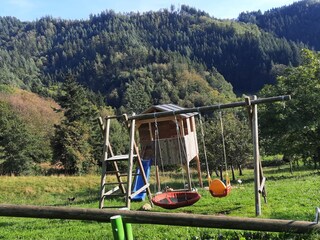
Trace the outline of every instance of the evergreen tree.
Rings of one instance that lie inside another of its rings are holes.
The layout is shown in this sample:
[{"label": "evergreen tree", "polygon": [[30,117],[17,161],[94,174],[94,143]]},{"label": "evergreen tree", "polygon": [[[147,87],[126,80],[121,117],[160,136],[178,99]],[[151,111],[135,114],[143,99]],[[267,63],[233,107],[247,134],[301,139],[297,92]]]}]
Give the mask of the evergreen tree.
[{"label": "evergreen tree", "polygon": [[60,125],[55,126],[55,136],[53,142],[54,155],[53,162],[57,162],[60,161],[68,174],[80,174],[89,172],[95,163],[96,164],[94,157],[94,150],[92,144],[92,139],[95,135],[91,120],[97,118],[97,109],[88,99],[85,91],[83,87],[75,81],[74,77],[68,76],[62,85],[60,94],[58,100],[64,112],[64,118]]},{"label": "evergreen tree", "polygon": [[33,167],[38,154],[40,153],[41,149],[40,147],[33,138],[23,121],[19,119],[15,113],[11,110],[9,105],[5,103],[0,101],[0,167],[0,174],[11,174],[15,175],[28,174],[32,174]]}]

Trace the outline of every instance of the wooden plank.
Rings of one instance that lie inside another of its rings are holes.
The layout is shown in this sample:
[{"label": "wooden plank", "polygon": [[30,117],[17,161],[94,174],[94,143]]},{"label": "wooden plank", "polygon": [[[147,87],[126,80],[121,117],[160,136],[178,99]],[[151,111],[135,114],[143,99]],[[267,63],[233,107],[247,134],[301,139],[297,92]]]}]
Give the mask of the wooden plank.
[{"label": "wooden plank", "polygon": [[105,124],[104,123],[101,118],[100,120],[101,128],[103,131],[104,142],[103,145],[103,151],[102,166],[101,171],[102,171],[101,175],[100,186],[100,191],[99,208],[103,208],[104,204],[105,185],[106,179],[106,174],[107,168],[105,160],[108,156],[108,150],[109,138],[110,120],[107,120]]},{"label": "wooden plank", "polygon": [[115,187],[104,194],[104,196],[110,195],[115,192],[119,190],[119,186],[117,186]]},{"label": "wooden plank", "polygon": [[[142,190],[146,189],[146,192],[151,205],[153,208],[152,195],[149,186],[150,186],[148,182],[148,181],[147,177],[145,173],[144,166],[143,166],[141,158],[139,154],[139,149],[135,141],[134,144],[134,149],[137,156],[137,160],[138,166],[140,169],[140,175],[142,175],[142,178],[145,185],[134,193],[131,197],[132,198],[142,191]],[[130,197],[129,195],[128,197]]]},{"label": "wooden plank", "polygon": [[[107,157],[107,161],[119,161],[128,160],[129,156],[128,154],[124,155],[118,155],[112,156],[108,158]],[[132,156],[135,157],[136,157],[136,155]]]},{"label": "wooden plank", "polygon": [[149,183],[145,183],[147,184],[145,185],[130,195],[129,198],[132,199],[139,194],[148,188],[149,188],[150,184]]},{"label": "wooden plank", "polygon": [[135,120],[133,120],[131,121],[130,132],[130,144],[128,162],[128,168],[127,187],[127,191],[126,202],[126,206],[130,211],[131,204],[131,200],[129,197],[130,193],[131,195],[132,181],[133,162],[134,155],[135,139],[134,134],[135,136]]},{"label": "wooden plank", "polygon": [[[143,120],[144,119],[137,121],[136,126],[138,129],[142,124],[149,123],[155,123],[155,119],[153,118],[150,118]],[[175,121],[175,117],[172,115],[173,116],[169,116],[161,117],[156,119],[158,123],[166,121],[173,121],[173,122]],[[178,118],[181,116],[175,116]]]},{"label": "wooden plank", "polygon": [[58,219],[87,220],[102,222],[110,222],[110,217],[117,215],[121,215],[125,223],[148,224],[171,225],[180,226],[201,227],[223,229],[232,229],[257,231],[280,232],[305,233],[320,232],[320,225],[315,222],[288,220],[272,219],[250,218],[233,217],[196,214],[174,213],[147,212],[143,211],[138,211],[108,210],[81,208],[59,207],[38,206],[24,205],[10,205],[4,204],[0,206],[0,216],[37,218]]},{"label": "wooden plank", "polygon": [[[142,114],[138,115],[133,115],[128,117],[128,120],[132,120],[134,119],[138,120],[153,119],[156,117],[158,118],[163,117],[173,116],[186,113],[191,113],[206,112],[218,110],[223,109],[232,108],[236,107],[247,106],[247,103],[244,101],[240,102],[236,102],[224,104],[221,104],[205,106],[192,108],[185,108],[181,110],[171,111],[159,112]],[[279,96],[264,98],[259,99],[251,100],[252,105],[268,103],[280,101],[286,101],[291,99],[291,95],[282,95],[284,96]]]},{"label": "wooden plank", "polygon": [[266,179],[267,178],[263,177],[259,187],[259,191],[258,189],[259,193],[262,193],[264,188],[265,188],[265,183]]},{"label": "wooden plank", "polygon": [[125,184],[128,182],[124,181],[126,182],[106,182],[105,185],[110,185],[121,184]]}]

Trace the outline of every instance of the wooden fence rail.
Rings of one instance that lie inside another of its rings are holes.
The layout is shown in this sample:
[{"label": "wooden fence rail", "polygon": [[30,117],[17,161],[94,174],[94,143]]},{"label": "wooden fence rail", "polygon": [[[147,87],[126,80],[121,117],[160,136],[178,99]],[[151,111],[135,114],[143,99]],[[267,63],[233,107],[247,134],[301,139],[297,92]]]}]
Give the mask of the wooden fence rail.
[{"label": "wooden fence rail", "polygon": [[60,207],[38,206],[26,205],[0,205],[0,216],[17,217],[42,218],[55,219],[89,220],[103,222],[110,222],[110,217],[117,215],[121,215],[124,222],[129,223],[152,224],[181,226],[202,227],[224,229],[251,230],[256,231],[283,232],[301,233],[320,232],[320,225],[314,222],[287,220],[272,219],[250,218],[219,216],[195,214],[173,213],[148,212],[140,211],[115,210],[97,209],[88,209],[80,208]]}]

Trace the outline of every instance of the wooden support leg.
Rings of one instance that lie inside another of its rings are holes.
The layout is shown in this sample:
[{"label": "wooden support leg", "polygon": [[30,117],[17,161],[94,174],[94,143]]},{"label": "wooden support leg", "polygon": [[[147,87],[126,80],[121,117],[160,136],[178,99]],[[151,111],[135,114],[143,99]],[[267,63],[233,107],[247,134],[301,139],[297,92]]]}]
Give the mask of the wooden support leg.
[{"label": "wooden support leg", "polygon": [[200,188],[203,188],[203,185],[201,173],[201,168],[199,156],[198,155],[194,158],[196,158],[197,166],[197,171],[198,175],[199,183]]}]

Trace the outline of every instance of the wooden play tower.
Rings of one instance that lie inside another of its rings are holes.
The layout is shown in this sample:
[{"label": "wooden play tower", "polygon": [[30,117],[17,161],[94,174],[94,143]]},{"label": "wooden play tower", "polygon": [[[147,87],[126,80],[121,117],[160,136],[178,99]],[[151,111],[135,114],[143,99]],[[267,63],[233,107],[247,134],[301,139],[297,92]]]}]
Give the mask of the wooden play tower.
[{"label": "wooden play tower", "polygon": [[[176,112],[186,109],[173,104],[165,104],[161,105],[156,105],[151,107],[141,114],[153,114],[156,116],[151,119],[140,119],[135,122],[139,133],[140,145],[142,152],[143,159],[158,159],[158,164],[169,165],[182,165],[186,169],[186,173],[188,184],[188,189],[191,190],[192,186],[190,175],[190,169],[189,165],[192,160],[196,161],[199,182],[199,186],[203,188],[201,173],[199,155],[196,129],[195,118],[196,113],[174,114],[172,116],[156,117],[159,113],[168,112]],[[157,129],[159,133],[158,140],[155,135]],[[160,146],[160,149],[155,147],[156,145]]]}]

